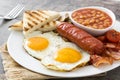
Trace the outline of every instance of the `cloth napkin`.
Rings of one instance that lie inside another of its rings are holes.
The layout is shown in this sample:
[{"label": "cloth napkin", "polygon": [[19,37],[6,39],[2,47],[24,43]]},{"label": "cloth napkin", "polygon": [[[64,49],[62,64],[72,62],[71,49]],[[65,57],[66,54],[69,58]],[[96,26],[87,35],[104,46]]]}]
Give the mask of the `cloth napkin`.
[{"label": "cloth napkin", "polygon": [[[1,54],[3,62],[4,72],[5,70],[5,75],[7,79],[8,80],[39,80],[43,79],[41,80],[46,79],[57,78],[59,77],[54,77],[48,76],[34,72],[31,71],[25,68],[24,68],[14,61],[9,54],[7,50],[7,47],[5,43],[4,45],[0,47]],[[91,77],[101,76],[105,76],[106,74],[107,73],[104,73],[97,75]]]}]

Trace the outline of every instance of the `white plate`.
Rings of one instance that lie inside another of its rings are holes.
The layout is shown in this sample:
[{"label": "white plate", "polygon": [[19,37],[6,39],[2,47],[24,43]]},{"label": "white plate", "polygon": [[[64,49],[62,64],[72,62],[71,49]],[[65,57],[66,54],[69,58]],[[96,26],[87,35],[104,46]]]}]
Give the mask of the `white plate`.
[{"label": "white plate", "polygon": [[[82,77],[89,76],[102,73],[113,69],[119,66],[120,66],[120,61],[117,61],[115,62],[111,65],[103,65],[98,68],[93,67],[92,65],[79,68],[73,71],[69,72],[60,72],[52,70],[50,70],[43,66],[40,62],[40,61],[34,58],[28,54],[27,53],[23,48],[23,37],[22,32],[14,31],[12,31],[11,34],[8,39],[7,45],[9,53],[14,60],[22,66],[26,68],[35,72],[37,72],[43,74],[52,76],[67,77]],[[120,22],[116,21],[116,26],[115,24],[114,29],[118,30],[119,31],[120,31],[119,24],[120,26]]]}]

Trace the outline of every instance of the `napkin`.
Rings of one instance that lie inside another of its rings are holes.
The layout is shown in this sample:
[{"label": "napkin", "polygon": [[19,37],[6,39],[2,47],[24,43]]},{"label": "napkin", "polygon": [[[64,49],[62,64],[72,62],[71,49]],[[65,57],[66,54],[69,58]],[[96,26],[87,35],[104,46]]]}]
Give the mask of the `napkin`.
[{"label": "napkin", "polygon": [[[7,50],[7,47],[5,43],[4,45],[0,47],[1,54],[3,61],[3,65],[5,73],[5,75],[7,79],[8,80],[39,80],[43,79],[41,80],[46,79],[50,79],[57,78],[59,77],[54,77],[48,76],[38,73],[31,71],[21,66],[12,59]],[[92,76],[92,77],[101,76],[105,76],[106,74],[107,73],[104,73],[100,74]]]}]

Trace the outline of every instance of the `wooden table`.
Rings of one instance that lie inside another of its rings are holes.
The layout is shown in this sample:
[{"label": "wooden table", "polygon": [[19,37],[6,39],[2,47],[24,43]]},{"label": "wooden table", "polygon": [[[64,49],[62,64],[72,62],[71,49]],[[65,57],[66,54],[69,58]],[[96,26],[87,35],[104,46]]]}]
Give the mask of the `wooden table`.
[{"label": "wooden table", "polygon": [[[13,7],[17,5],[17,3],[21,3],[26,5],[25,10],[38,9],[54,10],[57,11],[70,11],[80,7],[87,6],[102,6],[106,7],[110,9],[116,14],[117,18],[117,20],[120,20],[120,2],[114,3],[103,2],[99,0],[0,0],[0,15],[4,15],[8,13]],[[6,42],[9,36],[10,32],[9,30],[8,32],[8,26],[9,26],[14,23],[20,20],[21,18],[22,20],[22,13],[15,19],[7,21],[3,20],[0,20],[0,45],[1,45]],[[94,77],[80,78],[80,80],[120,80],[120,75],[119,77],[120,71],[120,67],[117,68],[111,71],[107,72],[107,75],[106,76],[98,77]],[[0,80],[4,80],[5,79],[4,72],[2,65],[2,60],[0,56]],[[72,79],[67,79],[70,80],[78,80],[78,78],[70,78]]]}]

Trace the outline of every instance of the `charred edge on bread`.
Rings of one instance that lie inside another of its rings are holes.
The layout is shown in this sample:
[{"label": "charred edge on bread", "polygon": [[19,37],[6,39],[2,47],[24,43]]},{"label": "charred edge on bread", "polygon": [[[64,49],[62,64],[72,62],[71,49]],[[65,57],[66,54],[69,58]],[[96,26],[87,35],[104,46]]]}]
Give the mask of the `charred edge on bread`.
[{"label": "charred edge on bread", "polygon": [[[15,27],[16,28],[17,27],[21,27],[17,25],[12,25],[7,28],[11,28]],[[21,26],[23,23],[23,21],[20,21]]]},{"label": "charred edge on bread", "polygon": [[18,26],[11,25],[10,27],[9,25],[9,28],[16,27],[20,27]]},{"label": "charred edge on bread", "polygon": [[12,25],[8,27],[10,28],[15,27],[15,28],[20,26],[16,26]]}]

